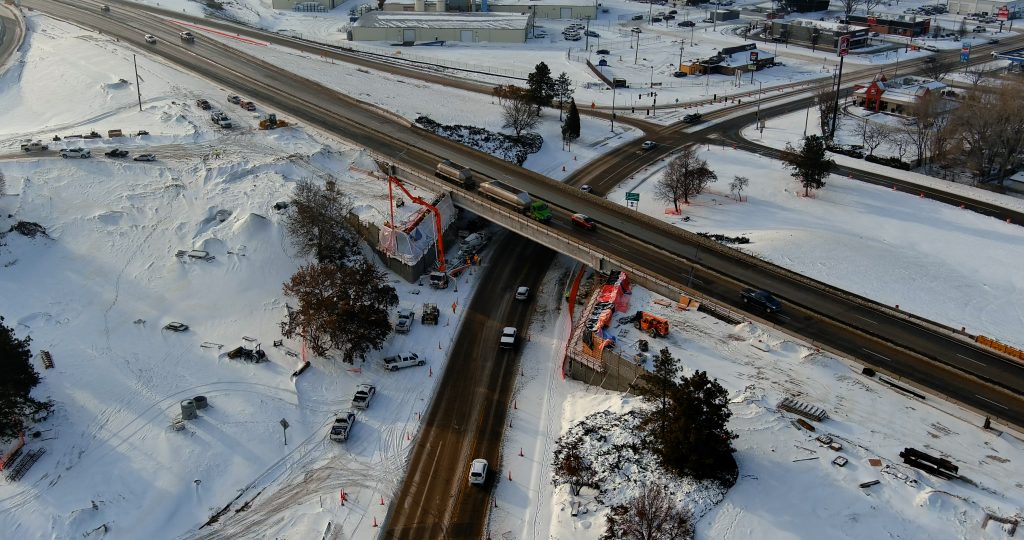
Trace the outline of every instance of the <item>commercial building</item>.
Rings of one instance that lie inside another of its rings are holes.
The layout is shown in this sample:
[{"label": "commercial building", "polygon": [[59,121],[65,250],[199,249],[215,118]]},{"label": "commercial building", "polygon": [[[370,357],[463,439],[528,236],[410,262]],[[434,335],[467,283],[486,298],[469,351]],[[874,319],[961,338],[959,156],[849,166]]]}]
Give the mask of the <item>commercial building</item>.
[{"label": "commercial building", "polygon": [[308,11],[329,11],[341,4],[344,0],[272,0],[271,4],[273,9],[285,10]]},{"label": "commercial building", "polygon": [[681,64],[679,70],[691,75],[700,74],[707,72],[728,75],[733,75],[738,72],[758,71],[775,64],[775,56],[769,52],[757,49],[756,43],[749,43],[742,45],[724,48],[715,56],[707,59],[694,61],[688,64]]},{"label": "commercial building", "polygon": [[[547,1],[525,0],[388,0],[384,5],[384,11],[427,11],[431,12],[444,11],[530,14],[539,19],[596,19],[597,9],[595,2],[591,0],[551,0]],[[421,2],[423,9],[416,9]],[[439,3],[445,7],[437,9]]]},{"label": "commercial building", "polygon": [[945,84],[933,80],[907,76],[889,80],[883,75],[879,75],[869,84],[856,87],[853,96],[854,102],[863,108],[877,112],[889,112],[895,114],[908,115],[913,112],[918,102],[924,97],[933,92],[942,93],[946,88]]},{"label": "commercial building", "polygon": [[352,24],[348,39],[355,41],[385,41],[407,43],[437,41],[524,43],[533,22],[533,15],[506,13],[452,13],[423,11],[401,12],[375,11],[365,14]]},{"label": "commercial building", "polygon": [[912,37],[924,36],[928,34],[931,28],[931,18],[922,16],[899,14],[873,14],[869,16],[849,15],[849,21],[853,24],[868,27],[871,32]]},{"label": "commercial building", "polygon": [[771,36],[775,40],[798,44],[816,49],[837,51],[840,37],[849,36],[851,50],[866,45],[870,30],[864,26],[842,24],[833,22],[802,19],[796,20],[771,20]]},{"label": "commercial building", "polygon": [[996,17],[1002,7],[1006,6],[1010,20],[1011,19],[1019,18],[1024,7],[1024,0],[1005,1],[989,0],[949,0],[947,5],[948,13],[966,15],[978,13],[989,16]]}]

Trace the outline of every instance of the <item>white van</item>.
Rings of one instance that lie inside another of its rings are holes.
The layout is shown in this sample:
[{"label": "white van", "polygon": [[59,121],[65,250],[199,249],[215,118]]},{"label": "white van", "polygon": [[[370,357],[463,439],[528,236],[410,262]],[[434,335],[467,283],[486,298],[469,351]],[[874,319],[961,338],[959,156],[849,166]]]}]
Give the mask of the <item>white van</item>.
[{"label": "white van", "polygon": [[476,459],[471,462],[469,477],[469,483],[472,485],[483,485],[486,481],[488,469],[488,462],[484,459]]}]

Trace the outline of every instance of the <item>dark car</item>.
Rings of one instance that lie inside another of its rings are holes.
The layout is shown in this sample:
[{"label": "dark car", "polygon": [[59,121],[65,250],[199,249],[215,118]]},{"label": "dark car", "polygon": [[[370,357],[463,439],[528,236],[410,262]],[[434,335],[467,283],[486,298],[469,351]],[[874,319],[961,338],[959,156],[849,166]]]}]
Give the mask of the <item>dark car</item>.
[{"label": "dark car", "polygon": [[610,51],[607,49],[598,49],[596,52],[597,54],[602,55],[606,55],[610,54]]},{"label": "dark car", "polygon": [[687,73],[682,71],[677,71],[673,73],[673,77],[678,78],[682,78],[687,76]]},{"label": "dark car", "polygon": [[686,123],[695,123],[699,122],[702,118],[702,114],[698,113],[692,113],[684,116],[682,120]]},{"label": "dark car", "polygon": [[661,22],[664,20],[660,17],[652,17],[651,19],[651,23],[656,23]]},{"label": "dark car", "polygon": [[130,152],[116,148],[104,153],[104,155],[108,157],[119,158],[127,157]]},{"label": "dark car", "polygon": [[584,35],[590,37],[600,37],[600,34],[595,31],[592,31],[588,30],[584,32]]},{"label": "dark car", "polygon": [[747,288],[741,292],[741,298],[744,304],[751,304],[763,310],[767,313],[779,312],[782,308],[782,303],[767,291]]},{"label": "dark car", "polygon": [[212,107],[208,100],[204,99],[198,99],[196,102],[197,106],[204,110],[210,110]]},{"label": "dark car", "polygon": [[685,20],[678,23],[677,22],[677,26],[684,27],[695,27],[695,21]]}]

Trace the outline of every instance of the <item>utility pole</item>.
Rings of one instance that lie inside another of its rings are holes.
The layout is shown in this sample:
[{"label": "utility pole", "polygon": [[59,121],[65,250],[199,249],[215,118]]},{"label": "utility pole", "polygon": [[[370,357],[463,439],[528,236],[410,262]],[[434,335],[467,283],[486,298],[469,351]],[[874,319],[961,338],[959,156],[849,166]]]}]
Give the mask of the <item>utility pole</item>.
[{"label": "utility pole", "polygon": [[141,80],[138,74],[136,55],[133,53],[133,63],[135,72],[137,93],[138,97],[139,110],[142,112],[141,94],[140,81]]},{"label": "utility pole", "polygon": [[613,87],[613,102],[612,106],[611,127],[611,132],[615,133],[614,132],[615,110],[616,88],[613,81],[612,89]]},{"label": "utility pole", "polygon": [[585,43],[585,49],[589,51],[589,35],[590,33],[589,28],[590,18],[589,15],[586,19]]},{"label": "utility pole", "polygon": [[680,69],[682,61],[683,49],[685,41],[685,37],[680,39],[680,43],[679,60],[677,66],[677,71]]},{"label": "utility pole", "polygon": [[849,35],[844,35],[839,38],[838,48],[838,52],[840,56],[840,60],[835,87],[835,98],[833,106],[833,112],[831,120],[830,132],[828,137],[830,141],[834,140],[839,104],[841,85],[841,78],[845,57],[848,52],[850,41]]},{"label": "utility pole", "polygon": [[638,56],[640,44],[640,36],[642,32],[640,29],[631,30],[636,34],[637,38],[637,43],[635,53],[635,60],[634,64],[636,65],[638,62]]}]

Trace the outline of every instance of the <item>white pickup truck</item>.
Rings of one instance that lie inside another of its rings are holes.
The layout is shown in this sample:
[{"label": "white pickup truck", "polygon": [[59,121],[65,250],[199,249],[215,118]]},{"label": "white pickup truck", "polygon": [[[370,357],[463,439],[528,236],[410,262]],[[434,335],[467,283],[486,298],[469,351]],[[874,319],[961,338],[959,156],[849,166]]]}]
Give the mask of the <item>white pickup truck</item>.
[{"label": "white pickup truck", "polygon": [[356,414],[351,411],[347,411],[338,415],[333,423],[330,434],[330,439],[337,442],[344,442],[348,439],[355,422]]},{"label": "white pickup truck", "polygon": [[425,364],[425,360],[420,358],[416,353],[409,352],[383,358],[383,362],[385,369],[392,371],[396,371],[399,369],[414,366],[421,366]]},{"label": "white pickup truck", "polygon": [[48,149],[48,145],[44,144],[40,141],[35,141],[27,142],[21,144],[21,150],[25,152],[40,151],[44,151]]}]

